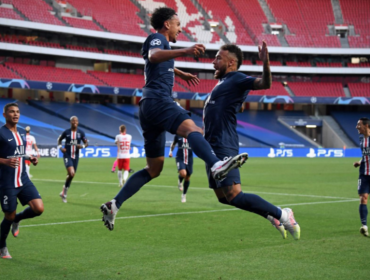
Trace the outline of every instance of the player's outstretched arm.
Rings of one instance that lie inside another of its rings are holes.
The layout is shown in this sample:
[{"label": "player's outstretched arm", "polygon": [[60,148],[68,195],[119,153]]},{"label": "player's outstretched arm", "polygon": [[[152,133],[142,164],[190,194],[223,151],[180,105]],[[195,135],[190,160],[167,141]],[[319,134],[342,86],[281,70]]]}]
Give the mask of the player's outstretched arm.
[{"label": "player's outstretched arm", "polygon": [[262,46],[258,46],[258,52],[259,58],[263,63],[263,67],[262,78],[257,78],[254,83],[253,88],[255,90],[264,89],[268,89],[271,87],[272,81],[272,77],[270,68],[269,57],[266,41],[263,41]]},{"label": "player's outstretched arm", "polygon": [[158,63],[170,60],[178,57],[190,55],[196,57],[198,57],[205,53],[205,46],[201,44],[196,44],[191,47],[187,48],[170,50],[165,50],[158,48],[154,48],[149,50],[149,54],[148,58],[151,63]]},{"label": "player's outstretched arm", "polygon": [[35,142],[34,144],[34,148],[37,154],[38,159],[40,156],[40,154],[37,146]]},{"label": "player's outstretched arm", "polygon": [[192,86],[198,85],[200,81],[198,77],[190,73],[184,72],[176,68],[174,69],[175,75],[179,77],[185,81],[186,81],[189,86],[194,85]]},{"label": "player's outstretched arm", "polygon": [[173,141],[170,147],[169,156],[170,157],[172,157],[172,153],[176,145],[176,141]]},{"label": "player's outstretched arm", "polygon": [[361,164],[361,160],[357,162],[354,162],[353,166],[356,168],[360,166]]},{"label": "player's outstretched arm", "polygon": [[63,138],[64,132],[63,134],[59,136],[57,141],[58,149],[60,149],[63,154],[64,152],[65,154],[66,150],[64,147],[63,149],[61,143],[64,138],[64,136]]}]

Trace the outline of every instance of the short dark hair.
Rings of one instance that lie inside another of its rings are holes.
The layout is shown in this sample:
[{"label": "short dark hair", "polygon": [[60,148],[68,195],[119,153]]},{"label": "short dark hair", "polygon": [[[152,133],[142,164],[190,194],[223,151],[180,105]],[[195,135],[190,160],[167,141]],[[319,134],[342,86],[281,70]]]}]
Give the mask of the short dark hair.
[{"label": "short dark hair", "polygon": [[151,17],[150,22],[154,29],[158,31],[159,30],[163,27],[165,21],[170,20],[175,14],[176,16],[176,12],[174,9],[166,7],[159,7],[161,8],[156,8]]},{"label": "short dark hair", "polygon": [[358,119],[362,121],[363,125],[367,125],[370,129],[370,119],[366,117],[361,117],[363,118]]},{"label": "short dark hair", "polygon": [[126,130],[126,126],[124,125],[120,125],[120,127],[119,127],[121,132],[127,131]]},{"label": "short dark hair", "polygon": [[14,102],[10,103],[8,103],[4,106],[3,110],[3,114],[4,112],[5,114],[9,107],[10,107],[14,106],[19,108],[18,104]]},{"label": "short dark hair", "polygon": [[243,59],[243,54],[241,50],[237,45],[233,44],[226,44],[222,46],[221,46],[220,50],[229,51],[229,53],[234,53],[238,60],[237,69],[239,69],[242,63]]}]

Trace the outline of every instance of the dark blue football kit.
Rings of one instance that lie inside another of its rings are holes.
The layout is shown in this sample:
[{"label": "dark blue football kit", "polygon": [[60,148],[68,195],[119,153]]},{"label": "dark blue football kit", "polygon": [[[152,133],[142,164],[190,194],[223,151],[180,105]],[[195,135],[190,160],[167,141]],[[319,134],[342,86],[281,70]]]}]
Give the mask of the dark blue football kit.
[{"label": "dark blue football kit", "polygon": [[183,169],[187,171],[187,175],[190,176],[193,172],[193,153],[187,139],[186,138],[175,135],[174,140],[173,142],[178,145],[178,148],[176,156],[176,163],[178,171]]},{"label": "dark blue football kit", "polygon": [[60,137],[61,142],[64,138],[65,140],[64,149],[65,147],[66,151],[63,155],[63,157],[64,163],[66,168],[73,166],[75,171],[77,170],[79,158],[79,150],[80,150],[77,146],[77,145],[82,144],[86,141],[85,133],[80,129],[78,127],[76,131],[72,131],[71,129],[68,129],[63,132]]}]

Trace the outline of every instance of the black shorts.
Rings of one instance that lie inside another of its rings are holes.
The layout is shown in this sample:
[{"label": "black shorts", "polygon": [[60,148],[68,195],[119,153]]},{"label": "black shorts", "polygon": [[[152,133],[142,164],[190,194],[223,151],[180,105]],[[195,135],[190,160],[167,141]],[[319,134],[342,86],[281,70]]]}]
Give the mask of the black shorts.
[{"label": "black shorts", "polygon": [[64,163],[66,168],[73,166],[74,168],[75,173],[77,170],[77,169],[79,158],[72,159],[71,157],[65,156],[63,157]]},{"label": "black shorts", "polygon": [[190,119],[190,112],[185,110],[169,97],[165,97],[161,99],[146,98],[140,101],[139,119],[143,132],[143,136],[145,140],[144,149],[145,147],[146,157],[153,158],[164,156],[165,143],[166,139],[165,137],[166,131],[176,135],[177,130],[181,123],[187,119]]},{"label": "black shorts", "polygon": [[370,192],[370,175],[360,175],[358,181],[358,194],[362,194],[366,193],[369,194]]},{"label": "black shorts", "polygon": [[193,163],[185,164],[183,160],[177,160],[176,158],[176,164],[178,171],[183,170],[183,169],[186,170],[187,174],[187,176],[190,176],[193,172]]},{"label": "black shorts", "polygon": [[18,202],[17,203],[17,198],[18,198],[22,205],[26,205],[30,201],[34,199],[41,199],[41,197],[39,193],[36,188],[30,180],[29,182],[25,183],[22,187],[16,188],[12,188],[0,189],[0,193],[1,207],[3,212],[12,212],[16,210]]}]

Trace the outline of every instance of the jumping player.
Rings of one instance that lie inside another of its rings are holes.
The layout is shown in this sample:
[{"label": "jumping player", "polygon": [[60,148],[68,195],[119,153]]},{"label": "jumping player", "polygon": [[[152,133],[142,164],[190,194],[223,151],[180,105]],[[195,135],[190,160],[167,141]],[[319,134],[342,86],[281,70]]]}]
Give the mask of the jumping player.
[{"label": "jumping player", "polygon": [[193,171],[193,154],[190,146],[187,139],[176,135],[175,136],[170,148],[169,157],[172,157],[172,153],[177,143],[178,147],[176,158],[176,163],[179,175],[178,178],[178,187],[181,192],[182,190],[181,202],[184,203],[186,202],[186,196],[190,183],[190,178]]},{"label": "jumping player", "polygon": [[[30,135],[30,130],[31,130],[30,126],[28,126],[26,128],[25,127],[27,144],[26,149],[26,154],[30,156],[32,155],[33,157],[33,153],[35,149],[38,159],[40,156],[37,145],[36,144],[36,140],[34,136]],[[32,176],[30,173],[30,164],[31,164],[30,160],[25,160],[26,166],[26,171],[30,179]],[[34,150],[33,149],[34,147]]]},{"label": "jumping player", "polygon": [[360,167],[359,171],[358,188],[358,192],[360,199],[359,212],[362,225],[360,229],[360,233],[367,237],[369,236],[367,224],[367,220],[368,210],[367,206],[368,198],[370,190],[370,120],[365,117],[359,119],[357,123],[356,128],[360,136],[360,146],[362,154],[362,158],[360,161],[353,163],[354,167]]},{"label": "jumping player", "polygon": [[[118,170],[117,175],[118,173],[119,187],[122,188],[128,177],[130,166],[130,152],[132,136],[128,134],[126,134],[126,126],[124,125],[119,126],[120,134],[117,135],[115,139],[115,143],[117,146],[117,152]],[[122,179],[122,169],[124,170],[123,177]]]},{"label": "jumping player", "polygon": [[[77,170],[78,163],[79,159],[79,150],[88,146],[88,142],[85,136],[85,132],[78,128],[78,119],[75,115],[70,118],[71,128],[64,131],[59,137],[57,141],[58,143],[58,147],[63,154],[63,158],[65,166],[67,170],[67,177],[60,196],[63,202],[67,204],[67,193]],[[65,139],[65,144],[62,148],[62,140]],[[80,144],[82,140],[83,144]]]},{"label": "jumping player", "polygon": [[[3,115],[7,123],[0,128],[0,198],[2,210],[4,213],[4,217],[0,227],[0,254],[1,258],[12,258],[7,248],[6,240],[10,230],[15,238],[19,233],[19,224],[21,220],[35,217],[41,215],[44,210],[43,202],[38,191],[29,178],[26,172],[25,165],[25,158],[29,159],[33,165],[37,165],[39,158],[32,156],[27,156],[25,152],[26,141],[26,132],[22,129],[16,127],[20,116],[19,106],[15,103],[9,103],[4,106]],[[16,215],[17,202],[17,197],[23,206],[27,204],[30,206]]]},{"label": "jumping player", "polygon": [[[243,55],[241,50],[238,46],[231,44],[223,45],[219,50],[213,63],[215,71],[214,77],[220,80],[210,94],[205,103],[203,116],[204,120],[205,139],[210,143],[218,158],[222,159],[232,157],[238,154],[239,146],[238,135],[236,131],[237,120],[236,115],[239,111],[250,90],[268,89],[271,85],[271,76],[267,46],[263,41],[263,45],[258,47],[259,53],[259,57],[263,62],[263,69],[262,78],[254,78],[237,71],[243,60]],[[220,181],[214,180],[210,167],[206,165],[209,183],[209,187],[213,189],[220,203],[231,205],[244,210],[255,213],[269,220],[280,232],[285,239],[287,229],[297,241],[300,237],[300,228],[294,219],[293,212],[290,208],[281,209],[273,205],[254,194],[243,193],[241,189],[241,183],[239,169],[234,169],[229,172],[224,180]]]},{"label": "jumping player", "polygon": [[175,75],[184,80],[190,85],[199,84],[199,78],[194,75],[179,70],[174,67],[174,58],[190,55],[198,57],[204,53],[205,49],[204,45],[196,44],[188,48],[172,50],[168,42],[176,43],[176,39],[181,30],[179,18],[173,9],[166,7],[156,8],[152,15],[151,24],[157,32],[148,36],[142,47],[142,55],[145,61],[145,85],[143,89],[143,95],[140,101],[139,117],[145,141],[144,145],[147,159],[147,166],[141,170],[132,175],[114,199],[102,205],[103,219],[105,225],[109,230],[113,230],[115,217],[123,202],[139,191],[141,187],[153,179],[159,176],[163,168],[164,161],[165,139],[166,131],[186,138],[195,154],[211,167],[212,176],[218,180],[223,178],[230,170],[240,166],[247,160],[247,154],[242,154],[226,160],[221,160],[216,157],[210,146],[204,138],[202,129],[196,126],[189,116],[189,112],[177,105],[172,97],[172,91]]}]

